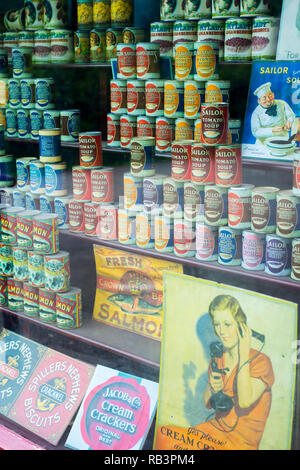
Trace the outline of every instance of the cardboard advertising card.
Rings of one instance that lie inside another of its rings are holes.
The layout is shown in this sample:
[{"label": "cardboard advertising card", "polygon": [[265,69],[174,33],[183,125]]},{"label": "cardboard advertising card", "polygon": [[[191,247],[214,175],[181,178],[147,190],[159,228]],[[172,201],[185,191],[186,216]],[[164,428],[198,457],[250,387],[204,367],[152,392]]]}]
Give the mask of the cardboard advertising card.
[{"label": "cardboard advertising card", "polygon": [[158,393],[158,384],[132,375],[125,374],[113,369],[98,365],[95,372],[66,442],[66,446],[78,450],[137,450],[141,449],[146,438],[156,410]]},{"label": "cardboard advertising card", "polygon": [[283,0],[279,33],[277,48],[276,59],[279,60],[299,60],[300,56],[300,5],[299,0]]},{"label": "cardboard advertising card", "polygon": [[297,304],[283,300],[226,285],[174,273],[164,273],[164,313],[158,408],[155,433],[155,450],[287,450],[291,448],[295,406],[295,387],[299,348],[297,337]]}]

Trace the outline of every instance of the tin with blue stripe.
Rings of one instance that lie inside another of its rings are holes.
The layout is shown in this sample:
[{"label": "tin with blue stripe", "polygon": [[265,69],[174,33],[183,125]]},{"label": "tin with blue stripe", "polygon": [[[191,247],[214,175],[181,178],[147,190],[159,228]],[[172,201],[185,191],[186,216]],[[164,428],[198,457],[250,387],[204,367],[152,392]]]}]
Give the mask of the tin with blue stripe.
[{"label": "tin with blue stripe", "polygon": [[54,78],[39,78],[35,80],[36,100],[35,107],[38,109],[54,109]]},{"label": "tin with blue stripe", "polygon": [[34,194],[30,192],[26,192],[25,199],[25,206],[26,210],[30,210],[39,211],[40,209],[40,198],[38,194]]},{"label": "tin with blue stripe", "polygon": [[10,78],[8,81],[8,85],[9,107],[14,108],[20,108],[21,106],[21,95],[20,80],[15,78]]},{"label": "tin with blue stripe", "polygon": [[45,165],[43,162],[39,162],[41,161],[37,159],[30,162],[29,170],[30,172],[30,189],[32,193],[41,194],[45,193]]},{"label": "tin with blue stripe", "polygon": [[60,128],[60,111],[51,109],[43,111],[43,125],[44,129],[56,129]]},{"label": "tin with blue stripe", "polygon": [[21,79],[20,83],[21,103],[22,107],[28,109],[35,108],[35,80],[32,78],[23,78],[25,79]]},{"label": "tin with blue stripe", "polygon": [[30,124],[31,138],[35,140],[39,140],[39,132],[43,127],[43,112],[39,110],[35,109],[30,109]]},{"label": "tin with blue stripe", "polygon": [[52,164],[45,163],[45,194],[53,196],[63,196],[67,195],[66,176],[67,165],[66,162],[61,162]]},{"label": "tin with blue stripe", "polygon": [[40,197],[40,211],[43,213],[48,213],[46,214],[55,213],[54,205],[54,201],[55,197],[54,196],[50,196],[45,194],[41,194]]},{"label": "tin with blue stripe", "polygon": [[62,158],[61,155],[60,132],[60,129],[41,129],[39,132],[39,139],[40,161],[47,163],[51,163],[60,162]]},{"label": "tin with blue stripe", "polygon": [[0,127],[0,155],[4,155],[6,154],[5,145],[4,137],[5,133],[5,126],[1,124]]},{"label": "tin with blue stripe", "polygon": [[242,230],[237,229],[233,229],[227,226],[222,226],[224,227],[219,227],[218,240],[218,264],[228,265],[232,266],[241,265],[242,259]]},{"label": "tin with blue stripe", "polygon": [[17,185],[18,189],[23,190],[29,190],[30,188],[30,163],[33,161],[37,161],[37,159],[33,157],[24,157],[26,158],[21,158],[16,160]]},{"label": "tin with blue stripe", "polygon": [[68,196],[65,196],[61,197],[55,197],[54,202],[54,206],[55,212],[58,217],[58,227],[61,229],[68,229],[69,227],[69,203],[72,199],[73,198]]},{"label": "tin with blue stripe", "polygon": [[17,113],[18,137],[21,138],[26,138],[26,139],[31,137],[30,130],[30,115],[29,110],[25,109],[19,109],[18,108]]},{"label": "tin with blue stripe", "polygon": [[17,122],[17,113],[15,109],[6,108],[5,112],[6,126],[5,135],[8,137],[16,137],[17,135],[17,131],[18,127]]},{"label": "tin with blue stripe", "polygon": [[26,192],[18,189],[14,189],[13,192],[13,206],[16,207],[23,207],[25,210],[26,206],[26,202],[25,200]]}]

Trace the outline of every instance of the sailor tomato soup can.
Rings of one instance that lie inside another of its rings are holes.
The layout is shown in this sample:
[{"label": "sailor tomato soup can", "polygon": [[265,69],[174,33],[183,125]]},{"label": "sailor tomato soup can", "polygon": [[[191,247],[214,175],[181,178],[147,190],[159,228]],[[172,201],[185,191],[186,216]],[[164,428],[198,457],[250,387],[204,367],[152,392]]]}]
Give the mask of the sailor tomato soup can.
[{"label": "sailor tomato soup can", "polygon": [[242,230],[232,228],[227,226],[223,226],[218,228],[218,263],[223,265],[232,266],[236,266],[241,265],[242,249]]},{"label": "sailor tomato soup can", "polygon": [[113,205],[100,205],[100,229],[99,238],[107,240],[118,240],[118,206],[111,204]]},{"label": "sailor tomato soup can", "polygon": [[56,293],[56,322],[57,326],[63,329],[71,329],[78,328],[82,326],[82,293],[81,289],[75,287],[71,287],[67,292],[61,293]]},{"label": "sailor tomato soup can", "polygon": [[111,80],[110,83],[110,99],[111,113],[122,114],[126,113],[127,111],[127,81],[125,80]]},{"label": "sailor tomato soup can", "polygon": [[274,233],[276,230],[276,208],[277,200],[276,202],[277,195],[280,190],[275,187],[256,187],[252,190],[251,199],[251,230],[256,232],[267,233]]},{"label": "sailor tomato soup can", "polygon": [[196,142],[191,145],[191,181],[195,183],[206,185],[215,183],[215,148]]},{"label": "sailor tomato soup can", "polygon": [[154,229],[155,231],[154,222],[154,214],[148,213],[144,211],[139,211],[136,216],[136,245],[141,248],[154,248],[155,244],[155,236]]},{"label": "sailor tomato soup can", "polygon": [[228,103],[206,103],[201,105],[201,142],[208,145],[226,145],[228,141],[228,124],[229,108]]},{"label": "sailor tomato soup can", "polygon": [[243,230],[242,235],[242,262],[241,264],[244,269],[256,271],[263,271],[265,268],[265,262],[266,240],[266,235],[262,233],[257,233],[253,231],[249,230]]},{"label": "sailor tomato soup can", "polygon": [[123,244],[130,245],[136,244],[136,216],[139,211],[136,210],[120,209],[118,211],[118,241]]},{"label": "sailor tomato soup can", "polygon": [[24,299],[23,286],[23,282],[15,279],[13,278],[9,278],[8,277],[7,282],[8,307],[12,310],[18,312],[24,311]]},{"label": "sailor tomato soup can", "polygon": [[12,247],[13,246],[2,243],[0,243],[0,275],[6,277],[13,276],[14,272],[13,257]]},{"label": "sailor tomato soup can", "polygon": [[17,245],[17,226],[18,216],[24,211],[24,207],[19,207],[13,206],[11,207],[3,208],[1,211],[1,232],[2,242],[11,245]]},{"label": "sailor tomato soup can", "polygon": [[43,194],[45,191],[45,166],[46,164],[36,159],[34,159],[30,161],[29,169],[30,177],[30,190],[32,193],[39,194]]},{"label": "sailor tomato soup can", "polygon": [[141,80],[128,80],[127,83],[127,110],[126,110],[128,114],[134,115],[138,116],[146,113],[145,106],[145,82]]},{"label": "sailor tomato soup can", "polygon": [[156,213],[160,211],[163,203],[163,183],[166,177],[168,176],[164,175],[156,175],[152,176],[146,177],[143,180],[143,208],[146,213]]},{"label": "sailor tomato soup can", "polygon": [[175,141],[192,140],[193,140],[194,135],[193,124],[193,120],[188,119],[184,118],[177,118],[175,121]]},{"label": "sailor tomato soup can", "polygon": [[19,213],[17,220],[17,246],[22,247],[28,249],[33,249],[33,217],[41,213],[37,210],[26,210]]},{"label": "sailor tomato soup can", "polygon": [[194,80],[198,81],[217,80],[219,77],[219,46],[216,42],[210,41],[203,41],[199,42],[194,42]]},{"label": "sailor tomato soup can", "polygon": [[79,134],[79,149],[80,165],[84,167],[98,167],[102,165],[102,134],[99,130],[94,132],[87,132]]},{"label": "sailor tomato soup can", "polygon": [[276,276],[287,276],[291,274],[291,268],[292,246],[292,240],[287,238],[282,237],[272,234],[266,234],[266,246],[265,273]]},{"label": "sailor tomato soup can", "polygon": [[23,282],[24,304],[24,314],[31,317],[38,317],[39,315],[39,289],[36,287],[27,282]]},{"label": "sailor tomato soup can", "polygon": [[155,137],[143,137],[141,138],[133,138],[131,142],[130,168],[131,173],[136,176],[151,176],[155,174],[154,162],[155,152]]},{"label": "sailor tomato soup can", "polygon": [[111,204],[114,200],[114,168],[102,167],[104,168],[96,168],[91,170],[91,201],[93,202],[105,204]]},{"label": "sailor tomato soup can", "polygon": [[41,129],[39,132],[39,147],[40,161],[46,163],[53,163],[58,162],[62,160],[61,151],[60,129]]},{"label": "sailor tomato soup can", "polygon": [[91,201],[91,169],[80,166],[74,166],[72,169],[72,175],[73,197],[75,200],[84,201]]},{"label": "sailor tomato soup can", "polygon": [[136,53],[136,44],[123,44],[119,43],[117,46],[117,79],[122,79],[126,80],[136,78],[137,74]]},{"label": "sailor tomato soup can", "polygon": [[145,107],[146,115],[151,117],[152,116],[156,117],[157,116],[164,116],[164,80],[147,80],[145,83]]},{"label": "sailor tomato soup can", "polygon": [[226,187],[239,186],[242,182],[242,162],[241,147],[240,143],[235,145],[227,145],[217,146],[215,149],[215,183],[220,186]]},{"label": "sailor tomato soup can", "polygon": [[45,254],[54,253],[59,252],[59,237],[58,220],[57,215],[53,214],[40,214],[33,217],[33,249],[37,252]]},{"label": "sailor tomato soup can", "polygon": [[204,213],[204,185],[196,183],[190,181],[184,183],[184,219],[187,221],[203,221]]},{"label": "sailor tomato soup can", "polygon": [[276,203],[276,234],[283,237],[296,238],[300,236],[300,196],[295,196],[292,190],[285,190],[277,192]]},{"label": "sailor tomato soup can", "polygon": [[44,288],[40,288],[38,289],[39,293],[39,317],[42,322],[47,323],[56,323],[56,293]]},{"label": "sailor tomato soup can", "polygon": [[137,131],[137,117],[135,116],[125,114],[121,116],[120,121],[120,139],[121,147],[130,149],[131,142],[132,138],[136,137]]},{"label": "sailor tomato soup can", "polygon": [[179,142],[173,142],[171,146],[172,161],[171,168],[171,177],[175,180],[190,180],[191,174],[191,147],[194,142],[193,140],[186,140]]},{"label": "sailor tomato soup can", "polygon": [[233,228],[242,229],[250,229],[251,225],[251,195],[255,185],[249,184],[243,184],[237,187],[231,187],[228,192],[228,225]]},{"label": "sailor tomato soup can", "polygon": [[163,216],[174,218],[182,218],[184,214],[184,181],[175,180],[169,177],[164,179],[163,186]]},{"label": "sailor tomato soup can", "polygon": [[69,196],[63,196],[61,197],[55,197],[54,202],[54,211],[55,213],[58,217],[58,225],[59,229],[68,229],[69,227],[69,203],[72,198]]},{"label": "sailor tomato soup can", "polygon": [[163,252],[172,253],[174,250],[174,222],[173,218],[167,216],[161,215],[156,215],[154,221],[154,233],[155,243],[154,247],[156,251],[165,253]]},{"label": "sailor tomato soup can", "polygon": [[292,241],[292,248],[291,269],[291,278],[299,282],[300,278],[300,238],[294,238]]},{"label": "sailor tomato soup can", "polygon": [[49,255],[45,255],[44,260],[45,286],[46,289],[53,292],[63,292],[67,291],[70,287],[70,257],[68,251],[59,251],[58,253]]},{"label": "sailor tomato soup can", "polygon": [[72,232],[85,232],[84,210],[84,206],[86,202],[91,202],[89,201],[76,200],[74,199],[69,202],[69,230]]},{"label": "sailor tomato soup can", "polygon": [[195,225],[193,222],[183,219],[174,219],[174,255],[181,257],[194,257],[196,250],[196,238]]},{"label": "sailor tomato soup can", "polygon": [[123,174],[123,181],[124,209],[143,209],[143,177],[133,175],[129,172]]},{"label": "sailor tomato soup can", "polygon": [[142,116],[138,116],[137,119],[137,137],[154,137],[155,139],[155,119],[154,117]]},{"label": "sailor tomato soup can", "polygon": [[194,63],[193,59],[194,51],[194,44],[191,42],[179,42],[174,46],[175,68],[175,80],[184,81],[193,79],[194,75],[193,63]]},{"label": "sailor tomato soup can", "polygon": [[136,70],[137,78],[141,80],[156,79],[160,78],[160,48],[159,44],[154,43],[150,42],[146,43],[136,43]]},{"label": "sailor tomato soup can", "polygon": [[53,196],[62,196],[67,195],[67,184],[66,180],[67,168],[67,162],[59,162],[51,164],[47,163],[45,165],[45,194]]},{"label": "sailor tomato soup can", "polygon": [[35,251],[28,250],[28,275],[29,279],[28,282],[32,285],[38,287],[43,287],[44,285],[45,280],[44,271],[44,255]]},{"label": "sailor tomato soup can", "polygon": [[192,80],[188,80],[184,82],[184,117],[190,119],[201,119],[201,105],[204,101],[205,89],[205,83],[199,82]]},{"label": "sailor tomato soup can", "polygon": [[204,191],[204,220],[206,224],[216,226],[220,226],[227,225],[228,221],[228,190],[229,189],[214,185],[206,185]]},{"label": "sailor tomato soup can", "polygon": [[214,102],[219,103],[230,102],[230,81],[224,80],[210,80],[205,83],[205,102],[208,103],[212,103]]},{"label": "sailor tomato soup can", "polygon": [[0,274],[0,305],[1,307],[6,306],[8,305],[7,290],[7,279],[5,276],[1,276]]},{"label": "sailor tomato soup can", "polygon": [[86,235],[91,236],[99,236],[100,232],[100,225],[101,221],[100,216],[100,206],[98,203],[88,202],[90,203],[85,203],[84,208],[85,233]]},{"label": "sailor tomato soup can", "polygon": [[195,254],[196,258],[202,261],[217,261],[218,255],[218,228],[213,226],[207,225],[202,222],[196,222],[196,252]]},{"label": "sailor tomato soup can", "polygon": [[174,80],[166,80],[164,86],[164,113],[165,117],[169,117],[174,118],[184,117],[184,84],[182,81]]},{"label": "sailor tomato soup can", "polygon": [[175,119],[167,118],[163,116],[156,118],[156,128],[155,132],[156,142],[156,152],[167,152],[171,151],[171,145],[175,138]]},{"label": "sailor tomato soup can", "polygon": [[120,145],[120,116],[115,114],[111,113],[107,115],[107,145],[111,147],[119,147]]},{"label": "sailor tomato soup can", "polygon": [[12,249],[13,255],[14,277],[15,279],[20,281],[24,281],[28,280],[28,264],[27,249],[16,246],[13,246]]}]

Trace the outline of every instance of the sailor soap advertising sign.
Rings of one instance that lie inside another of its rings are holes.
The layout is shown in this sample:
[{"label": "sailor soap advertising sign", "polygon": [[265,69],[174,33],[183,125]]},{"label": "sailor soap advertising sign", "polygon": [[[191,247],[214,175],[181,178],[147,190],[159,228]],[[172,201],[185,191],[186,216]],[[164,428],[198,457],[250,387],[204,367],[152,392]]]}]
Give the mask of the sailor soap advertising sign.
[{"label": "sailor soap advertising sign", "polygon": [[98,365],[96,369],[67,440],[65,446],[78,450],[136,450],[141,449],[146,438],[153,419],[157,404],[158,388],[157,383],[130,375],[102,366]]},{"label": "sailor soap advertising sign", "polygon": [[262,158],[283,161],[293,161],[293,151],[299,147],[300,135],[300,74],[299,63],[287,61],[255,61],[252,66],[252,72],[245,118],[242,145],[243,157]]}]

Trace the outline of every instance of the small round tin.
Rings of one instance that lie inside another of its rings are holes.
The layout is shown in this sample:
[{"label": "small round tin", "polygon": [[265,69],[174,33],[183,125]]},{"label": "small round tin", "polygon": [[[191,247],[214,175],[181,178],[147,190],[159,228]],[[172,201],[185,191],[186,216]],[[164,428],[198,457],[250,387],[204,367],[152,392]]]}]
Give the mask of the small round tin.
[{"label": "small round tin", "polygon": [[17,245],[17,226],[18,216],[24,211],[24,207],[10,206],[12,207],[6,207],[1,210],[1,230],[2,242],[11,245]]},{"label": "small round tin", "polygon": [[22,78],[20,81],[21,103],[23,108],[30,109],[35,108],[35,79],[33,78]]},{"label": "small round tin", "polygon": [[112,113],[111,113],[107,115],[107,145],[111,147],[120,147],[120,116]]},{"label": "small round tin", "polygon": [[78,141],[78,137],[80,130],[80,109],[74,109],[72,110],[64,110],[60,112],[60,118],[61,138],[61,142],[71,142]]},{"label": "small round tin", "polygon": [[84,167],[94,167],[92,168],[98,167],[102,165],[102,134],[100,131],[79,133],[79,151],[80,165]]},{"label": "small round tin", "polygon": [[61,155],[60,132],[60,129],[41,129],[39,132],[39,147],[40,161],[46,163],[53,163],[60,162],[62,158]]},{"label": "small round tin", "polygon": [[72,175],[73,195],[73,199],[81,201],[91,201],[91,169],[80,166],[74,166],[72,169]]},{"label": "small round tin", "polygon": [[201,143],[196,142],[191,145],[191,182],[197,183],[205,185],[210,184],[214,184],[215,180],[215,147],[207,146]]},{"label": "small round tin", "polygon": [[118,211],[118,239],[119,243],[123,244],[128,245],[136,244],[136,217],[138,210],[120,209]]},{"label": "small round tin", "polygon": [[56,323],[56,293],[40,287],[39,290],[39,317],[42,322],[47,323]]},{"label": "small round tin", "polygon": [[76,233],[85,231],[84,216],[84,208],[85,202],[90,202],[88,201],[83,201],[72,199],[69,203],[69,230],[72,232],[76,232]]},{"label": "small round tin", "polygon": [[29,113],[30,115],[30,127],[31,139],[36,140],[40,139],[39,138],[39,132],[43,127],[43,113],[41,110],[35,109],[30,109]]},{"label": "small round tin", "polygon": [[155,152],[155,137],[146,137],[138,138],[136,137],[131,140],[130,161],[130,170],[133,175],[138,176],[151,176],[155,174],[154,162]]},{"label": "small round tin", "polygon": [[51,78],[39,78],[35,79],[36,101],[35,107],[38,109],[54,109],[55,105],[54,104],[54,80],[51,76]]},{"label": "small round tin", "polygon": [[28,250],[28,277],[29,277],[28,281],[32,286],[39,287],[43,287],[44,285],[45,280],[44,269],[44,255],[40,254],[35,251],[30,250],[29,252]]},{"label": "small round tin", "polygon": [[129,172],[125,172],[123,178],[123,182],[124,208],[132,210],[133,209],[142,209],[143,205],[143,177],[133,175]]},{"label": "small round tin", "polygon": [[138,116],[146,114],[145,105],[145,82],[141,80],[127,80],[127,114],[134,115]]},{"label": "small round tin", "polygon": [[100,232],[100,226],[101,222],[100,215],[100,205],[97,203],[91,202],[89,202],[84,204],[84,213],[85,233],[86,235],[96,237],[94,236],[99,236]]},{"label": "small round tin", "polygon": [[145,84],[145,110],[147,116],[155,116],[155,117],[164,115],[164,80],[148,80]]},{"label": "small round tin", "polygon": [[212,41],[203,41],[199,42],[194,42],[194,80],[199,81],[204,81],[216,79],[216,81],[219,77],[219,48],[218,44]]},{"label": "small round tin", "polygon": [[267,233],[271,233],[275,232],[276,228],[276,199],[279,189],[275,187],[257,187],[252,190],[251,199],[251,230],[256,232]]},{"label": "small round tin", "polygon": [[23,210],[17,217],[17,243],[18,247],[29,249],[33,249],[33,217],[41,213],[37,210]]},{"label": "small round tin", "polygon": [[114,199],[114,168],[102,167],[104,168],[96,168],[91,170],[91,201],[95,203],[109,204],[113,203]]},{"label": "small round tin", "polygon": [[137,213],[136,218],[136,245],[141,248],[154,248],[155,243],[154,241],[155,237],[154,230],[154,215],[142,211]]},{"label": "small round tin", "polygon": [[127,111],[127,81],[125,80],[111,80],[110,83],[110,99],[111,113],[122,114],[126,113]]},{"label": "small round tin", "polygon": [[162,117],[156,118],[156,152],[167,152],[171,151],[171,145],[175,137],[175,120],[170,118]]},{"label": "small round tin", "polygon": [[272,234],[267,234],[266,239],[265,272],[268,274],[276,276],[287,276],[291,274],[291,267],[292,245],[292,241],[288,239]]},{"label": "small round tin", "polygon": [[266,241],[265,234],[261,233],[256,233],[250,230],[244,230],[242,233],[242,266],[244,269],[257,271],[265,269],[265,257]]},{"label": "small round tin", "polygon": [[70,289],[70,257],[68,252],[64,251],[59,251],[58,253],[44,256],[45,288],[53,292],[64,292]]},{"label": "small round tin", "polygon": [[24,282],[23,284],[24,306],[24,314],[31,317],[38,317],[39,315],[39,291],[38,287],[33,286],[28,282]]},{"label": "small round tin", "polygon": [[175,180],[169,177],[164,179],[163,186],[163,216],[174,218],[182,218],[184,213],[184,181]]},{"label": "small round tin", "polygon": [[18,246],[14,246],[12,247],[13,255],[14,277],[14,279],[21,281],[25,281],[28,280],[28,267],[27,250],[26,248],[22,248]]},{"label": "small round tin", "polygon": [[45,163],[45,194],[53,196],[62,196],[67,195],[66,177],[67,171],[67,166],[66,162],[61,162],[57,163]]},{"label": "small round tin", "polygon": [[174,249],[174,220],[171,218],[166,216],[156,215],[154,221],[154,226],[155,250],[162,253],[166,252],[168,253],[172,253]]},{"label": "small round tin", "polygon": [[127,44],[117,43],[117,78],[120,79],[127,79],[125,80],[136,78],[137,74],[136,57],[136,45],[132,44]]},{"label": "small round tin", "polygon": [[184,84],[182,81],[174,80],[166,80],[164,84],[164,113],[165,117],[169,117],[174,118],[184,117]]},{"label": "small round tin", "polygon": [[13,276],[14,272],[13,263],[13,259],[12,246],[2,243],[0,243],[0,275],[6,278]]},{"label": "small round tin", "polygon": [[242,259],[242,230],[236,229],[226,226],[218,228],[218,263],[223,265],[232,266],[236,266],[241,265]]},{"label": "small round tin", "polygon": [[300,196],[295,196],[292,190],[285,190],[277,192],[276,201],[276,234],[283,237],[296,238],[300,236]]},{"label": "small round tin", "polygon": [[55,253],[59,251],[59,239],[58,220],[57,215],[53,214],[45,214],[43,213],[33,217],[33,249],[38,253],[47,254],[51,253]]},{"label": "small round tin", "polygon": [[82,294],[81,289],[75,287],[71,287],[70,290],[64,293],[56,293],[56,314],[57,318],[56,322],[57,326],[63,329],[72,329],[77,328],[82,326]]},{"label": "small round tin", "polygon": [[136,43],[136,74],[137,78],[141,80],[156,79],[160,79],[160,48],[158,44],[150,42],[146,43]]},{"label": "small round tin", "polygon": [[195,254],[196,258],[202,261],[216,261],[218,257],[218,228],[213,226],[207,225],[202,222],[196,222],[196,252]]},{"label": "small round tin", "polygon": [[174,254],[179,257],[189,258],[195,256],[196,248],[196,238],[195,225],[193,222],[183,219],[174,219]]},{"label": "small round tin", "polygon": [[205,185],[204,192],[204,220],[206,224],[216,226],[220,226],[227,225],[228,221],[228,188],[224,188],[219,186],[213,185]]},{"label": "small round tin", "polygon": [[251,225],[251,195],[254,185],[250,184],[243,184],[237,187],[231,187],[228,192],[228,225],[233,228],[242,229],[250,229]]},{"label": "small round tin", "polygon": [[24,310],[24,301],[23,286],[23,282],[15,279],[13,278],[8,278],[7,282],[8,304],[9,309],[10,309],[16,312],[23,312]]},{"label": "small round tin", "polygon": [[30,186],[30,163],[38,161],[38,159],[34,157],[25,157],[21,158],[17,158],[16,161],[17,184],[18,189],[23,190],[29,190]]},{"label": "small round tin", "polygon": [[63,196],[61,197],[55,197],[54,202],[54,211],[55,213],[58,217],[58,225],[59,229],[68,229],[69,227],[69,202],[73,199],[69,196]]}]

